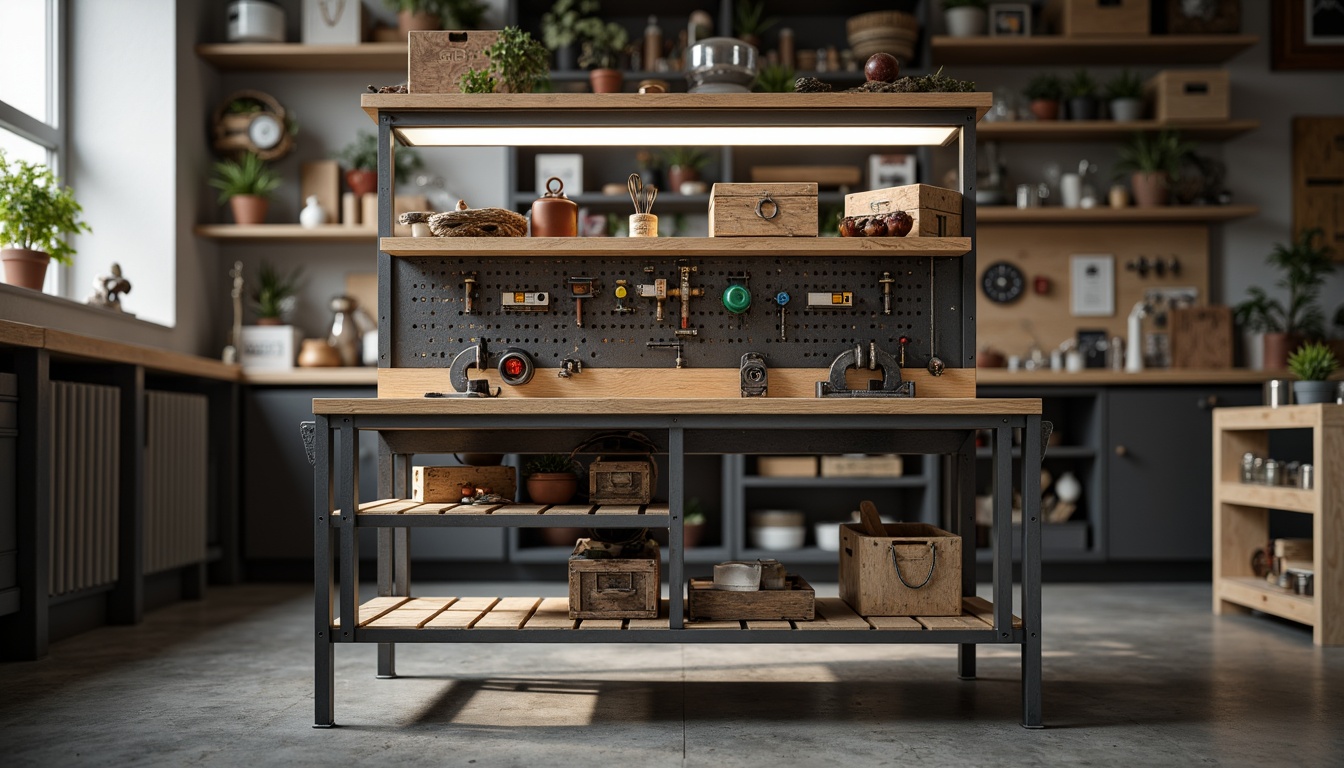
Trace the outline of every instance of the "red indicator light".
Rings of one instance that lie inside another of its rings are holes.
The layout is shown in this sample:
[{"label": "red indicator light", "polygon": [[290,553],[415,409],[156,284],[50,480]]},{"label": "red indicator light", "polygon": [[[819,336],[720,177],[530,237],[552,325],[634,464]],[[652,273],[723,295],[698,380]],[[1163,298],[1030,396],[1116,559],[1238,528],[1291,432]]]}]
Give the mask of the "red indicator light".
[{"label": "red indicator light", "polygon": [[524,372],[525,368],[523,361],[517,358],[508,358],[504,363],[504,373],[512,378],[520,375]]}]

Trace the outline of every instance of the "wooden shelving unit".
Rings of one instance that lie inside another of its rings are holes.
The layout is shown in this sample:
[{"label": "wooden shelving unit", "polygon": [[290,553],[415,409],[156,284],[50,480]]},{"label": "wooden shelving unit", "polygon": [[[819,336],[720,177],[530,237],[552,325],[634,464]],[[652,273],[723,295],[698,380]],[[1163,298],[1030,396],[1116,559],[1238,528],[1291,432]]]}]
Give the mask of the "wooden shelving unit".
[{"label": "wooden shelving unit", "polygon": [[196,45],[196,52],[199,57],[221,71],[391,71],[400,70],[404,76],[407,67],[408,53],[406,43],[363,43],[356,45],[309,45],[298,43],[214,43]]},{"label": "wooden shelving unit", "polygon": [[[1256,610],[1312,626],[1315,645],[1344,645],[1344,520],[1344,405],[1302,405],[1279,407],[1225,408],[1214,411],[1213,610],[1215,614]],[[1268,511],[1272,508],[1311,515],[1313,532],[1314,596],[1303,596],[1282,590],[1255,576],[1250,567],[1251,553],[1267,541]],[[1271,430],[1310,429],[1312,434],[1315,487],[1307,490],[1240,483],[1240,459],[1246,452],[1267,455]]]},{"label": "wooden shelving unit", "polygon": [[1169,129],[1179,131],[1184,138],[1202,141],[1225,141],[1257,129],[1260,122],[1253,120],[1238,120],[1180,123],[1163,123],[1153,120],[1122,122],[1095,120],[1022,121],[987,122],[978,127],[978,141],[1053,142],[1075,142],[1124,140],[1139,132],[1148,133]]},{"label": "wooden shelving unit", "polygon": [[1110,38],[1071,38],[1056,36],[954,38],[946,36],[934,36],[930,42],[933,65],[1000,66],[1091,66],[1177,64],[1181,65],[1222,64],[1258,43],[1257,35],[1211,35],[1152,35]]},{"label": "wooden shelving unit", "polygon": [[1247,205],[1229,205],[1225,206],[1172,206],[1156,208],[1143,208],[1133,207],[1117,209],[1102,207],[1087,209],[1071,209],[1059,207],[1049,207],[1022,209],[1006,206],[982,206],[977,209],[977,220],[983,224],[998,223],[1021,224],[1146,223],[1192,223],[1228,221],[1258,215],[1259,207]]},{"label": "wooden shelving unit", "polygon": [[530,257],[541,251],[549,257],[579,257],[639,254],[657,256],[810,257],[958,257],[970,252],[970,238],[785,238],[771,237],[737,238],[727,237],[645,238],[399,238],[381,238],[379,250],[394,257],[437,256]]},{"label": "wooden shelving unit", "polygon": [[269,224],[255,225],[211,224],[196,226],[193,231],[196,236],[218,241],[255,242],[315,243],[352,242],[371,244],[377,237],[377,228],[360,226],[326,225],[316,228],[306,228],[296,224]]}]

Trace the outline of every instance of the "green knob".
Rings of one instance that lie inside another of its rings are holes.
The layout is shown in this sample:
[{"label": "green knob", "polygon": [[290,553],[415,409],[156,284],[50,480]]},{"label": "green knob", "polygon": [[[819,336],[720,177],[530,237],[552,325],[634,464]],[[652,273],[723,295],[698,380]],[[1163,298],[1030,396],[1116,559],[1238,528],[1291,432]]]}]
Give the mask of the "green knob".
[{"label": "green knob", "polygon": [[729,312],[736,314],[741,314],[747,311],[751,303],[751,296],[749,291],[745,286],[738,284],[732,284],[727,287],[722,296],[722,303]]}]

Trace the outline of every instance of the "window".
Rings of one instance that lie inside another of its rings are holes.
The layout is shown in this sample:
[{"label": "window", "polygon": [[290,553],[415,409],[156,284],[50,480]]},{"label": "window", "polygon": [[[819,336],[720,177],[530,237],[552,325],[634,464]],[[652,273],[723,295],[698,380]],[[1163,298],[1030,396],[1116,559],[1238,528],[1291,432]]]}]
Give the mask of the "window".
[{"label": "window", "polygon": [[[62,31],[65,0],[3,0],[0,4],[0,50],[5,52],[4,76],[0,78],[0,146],[10,158],[47,164],[60,176],[65,153],[65,135],[63,101]],[[66,278],[64,269],[49,269],[45,292],[60,293]]]}]

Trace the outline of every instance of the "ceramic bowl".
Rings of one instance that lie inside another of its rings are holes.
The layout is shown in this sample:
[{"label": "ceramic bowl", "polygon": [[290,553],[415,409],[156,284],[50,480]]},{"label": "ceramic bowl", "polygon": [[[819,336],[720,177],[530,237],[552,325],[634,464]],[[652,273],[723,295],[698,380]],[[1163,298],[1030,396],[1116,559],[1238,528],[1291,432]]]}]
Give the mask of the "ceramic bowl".
[{"label": "ceramic bowl", "polygon": [[757,74],[757,50],[752,46],[736,38],[714,37],[696,42],[689,50],[687,67],[688,93],[749,93]]},{"label": "ceramic bowl", "polygon": [[752,546],[760,549],[773,551],[796,550],[803,546],[806,534],[806,528],[800,524],[796,526],[779,526],[755,527],[750,530],[750,538]]},{"label": "ceramic bowl", "polygon": [[840,524],[833,522],[816,522],[814,526],[814,533],[817,547],[823,551],[838,552],[840,547]]}]

